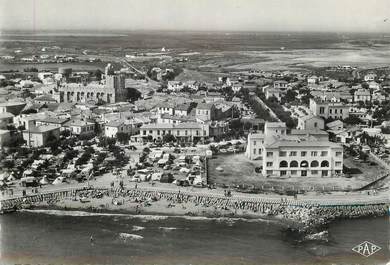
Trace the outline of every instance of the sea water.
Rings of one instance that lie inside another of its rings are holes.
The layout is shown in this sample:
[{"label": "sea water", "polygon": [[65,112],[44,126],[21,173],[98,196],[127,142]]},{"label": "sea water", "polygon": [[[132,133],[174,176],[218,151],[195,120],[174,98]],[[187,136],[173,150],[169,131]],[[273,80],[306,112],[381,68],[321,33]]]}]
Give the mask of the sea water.
[{"label": "sea water", "polygon": [[[0,264],[147,264],[385,264],[389,259],[388,241],[389,235],[388,217],[337,221],[329,226],[329,240],[304,241],[285,231],[285,227],[276,221],[214,218],[178,217],[116,214],[92,214],[76,211],[48,211],[32,212],[27,211],[0,216],[1,233],[0,246]],[[352,251],[352,247],[364,241],[369,241],[383,248],[370,257],[364,257]]]}]

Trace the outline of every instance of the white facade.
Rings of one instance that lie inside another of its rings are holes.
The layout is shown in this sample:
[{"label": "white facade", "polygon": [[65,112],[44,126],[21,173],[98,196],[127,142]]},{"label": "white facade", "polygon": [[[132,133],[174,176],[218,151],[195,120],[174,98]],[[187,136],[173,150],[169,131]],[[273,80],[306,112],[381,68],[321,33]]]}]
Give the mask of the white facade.
[{"label": "white facade", "polygon": [[272,123],[267,122],[265,126],[264,134],[260,133],[248,135],[248,141],[246,153],[247,157],[253,160],[255,159],[259,160],[259,165],[262,169],[262,174],[266,176],[291,177],[331,177],[342,173],[343,165],[343,150],[342,146],[328,141],[323,138],[321,133],[318,138],[312,135],[294,134],[287,135],[284,128],[278,125],[276,126]]},{"label": "white facade", "polygon": [[314,115],[322,117],[326,119],[330,117],[334,119],[345,119],[350,116],[349,115],[349,107],[346,105],[340,102],[332,102],[324,100],[311,98],[310,101],[310,110]]}]

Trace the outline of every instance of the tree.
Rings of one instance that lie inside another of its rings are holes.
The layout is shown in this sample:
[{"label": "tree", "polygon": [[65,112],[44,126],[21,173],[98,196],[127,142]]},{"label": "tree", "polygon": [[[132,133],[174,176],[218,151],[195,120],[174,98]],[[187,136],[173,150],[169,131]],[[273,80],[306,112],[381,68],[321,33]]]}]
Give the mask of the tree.
[{"label": "tree", "polygon": [[33,109],[27,109],[23,111],[22,110],[21,114],[32,114],[37,113],[37,110]]},{"label": "tree", "polygon": [[360,124],[364,122],[358,117],[354,116],[350,116],[346,118],[346,120],[345,118],[343,122],[347,124],[354,125]]},{"label": "tree", "polygon": [[70,136],[71,134],[70,130],[64,130],[60,132],[60,136],[64,137],[65,138]]},{"label": "tree", "polygon": [[131,101],[135,101],[139,99],[141,96],[141,91],[140,93],[137,89],[133,88],[129,87],[131,88],[126,88],[126,99]]},{"label": "tree", "polygon": [[128,143],[128,142],[130,139],[130,135],[126,133],[120,132],[119,131],[116,135],[117,140],[121,143]]},{"label": "tree", "polygon": [[296,100],[297,93],[296,92],[296,91],[289,89],[291,90],[287,90],[285,98],[286,103],[287,102],[292,102]]},{"label": "tree", "polygon": [[115,138],[111,138],[103,136],[99,137],[99,142],[98,146],[101,147],[109,147],[115,145],[116,141],[116,139]]},{"label": "tree", "polygon": [[175,136],[171,134],[167,134],[163,136],[163,141],[167,143],[170,142],[175,142],[176,140]]},{"label": "tree", "polygon": [[53,152],[57,150],[59,146],[59,142],[56,136],[51,132],[49,132],[49,134],[46,140],[46,145],[48,148],[49,146],[52,152]]},{"label": "tree", "polygon": [[368,154],[366,152],[360,151],[359,154],[359,158],[363,160],[365,162],[366,162],[368,158]]}]

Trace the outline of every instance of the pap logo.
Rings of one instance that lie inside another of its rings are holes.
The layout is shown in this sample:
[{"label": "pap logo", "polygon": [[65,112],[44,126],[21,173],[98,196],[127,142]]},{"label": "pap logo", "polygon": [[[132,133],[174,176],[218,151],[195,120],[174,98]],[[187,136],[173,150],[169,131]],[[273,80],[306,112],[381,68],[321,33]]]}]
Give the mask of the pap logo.
[{"label": "pap logo", "polygon": [[366,257],[368,257],[379,251],[382,248],[370,242],[366,241],[365,241],[360,244],[351,249],[352,250]]}]

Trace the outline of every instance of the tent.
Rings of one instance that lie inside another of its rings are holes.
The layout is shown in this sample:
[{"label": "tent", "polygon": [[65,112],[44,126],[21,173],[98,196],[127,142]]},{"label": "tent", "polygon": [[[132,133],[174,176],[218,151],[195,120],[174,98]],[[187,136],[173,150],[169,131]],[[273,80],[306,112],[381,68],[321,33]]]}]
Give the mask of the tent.
[{"label": "tent", "polygon": [[179,171],[183,173],[189,173],[190,171],[190,169],[183,167],[179,170]]},{"label": "tent", "polygon": [[169,161],[167,159],[161,159],[156,163],[160,166],[166,165],[165,164]]},{"label": "tent", "polygon": [[53,182],[53,183],[51,184],[56,185],[66,182],[64,180],[66,179],[63,177],[57,177]]},{"label": "tent", "polygon": [[17,179],[12,175],[10,175],[7,179],[7,181],[14,181]]},{"label": "tent", "polygon": [[162,173],[158,173],[160,172],[156,173],[153,173],[151,176],[151,180],[154,181],[160,181],[161,177],[162,177]]},{"label": "tent", "polygon": [[49,184],[49,182],[47,178],[47,176],[46,176],[42,177],[42,178],[39,182],[40,184],[45,185]]},{"label": "tent", "polygon": [[25,187],[29,186],[33,186],[35,185],[37,181],[35,177],[22,177],[21,180],[21,185]]}]

